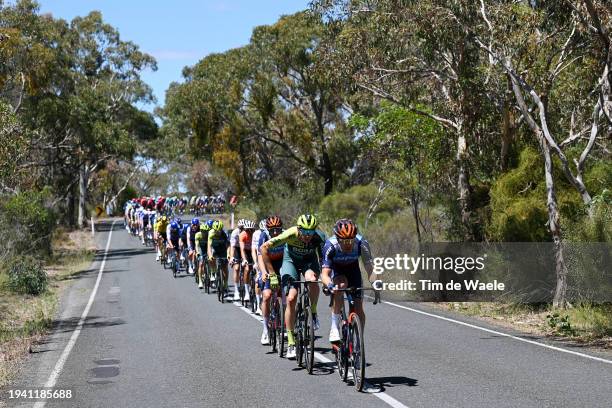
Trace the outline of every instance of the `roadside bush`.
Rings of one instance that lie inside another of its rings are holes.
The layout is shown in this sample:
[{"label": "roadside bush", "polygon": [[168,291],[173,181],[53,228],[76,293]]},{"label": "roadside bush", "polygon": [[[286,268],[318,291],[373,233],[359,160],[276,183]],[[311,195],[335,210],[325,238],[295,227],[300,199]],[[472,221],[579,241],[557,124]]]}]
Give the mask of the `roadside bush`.
[{"label": "roadside bush", "polygon": [[51,254],[51,234],[55,226],[55,215],[45,204],[47,193],[43,192],[25,192],[17,194],[0,202],[0,232],[5,238],[0,258],[8,258],[25,253],[30,253],[47,255]]},{"label": "roadside bush", "polygon": [[8,288],[15,293],[37,295],[44,292],[47,288],[48,281],[42,262],[31,256],[17,257],[12,259],[7,263],[8,279]]},{"label": "roadside bush", "polygon": [[[365,218],[372,203],[376,198],[378,194],[378,188],[372,184],[364,185],[355,186],[344,191],[330,194],[322,200],[319,206],[319,214],[331,224],[340,218],[348,218],[352,219],[359,224],[363,224]],[[375,217],[380,216],[386,219],[407,205],[395,194],[385,190],[381,199],[372,216]]]}]

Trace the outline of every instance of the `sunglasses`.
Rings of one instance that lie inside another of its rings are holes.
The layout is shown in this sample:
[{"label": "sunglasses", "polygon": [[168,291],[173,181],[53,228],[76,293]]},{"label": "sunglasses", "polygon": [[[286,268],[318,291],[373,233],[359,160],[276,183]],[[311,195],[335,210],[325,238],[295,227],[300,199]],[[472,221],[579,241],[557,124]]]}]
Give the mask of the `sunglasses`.
[{"label": "sunglasses", "polygon": [[300,229],[300,233],[303,235],[310,236],[314,235],[317,232],[314,230]]},{"label": "sunglasses", "polygon": [[282,232],[282,228],[278,227],[279,228],[270,228],[269,231],[271,234],[276,235],[280,234]]}]

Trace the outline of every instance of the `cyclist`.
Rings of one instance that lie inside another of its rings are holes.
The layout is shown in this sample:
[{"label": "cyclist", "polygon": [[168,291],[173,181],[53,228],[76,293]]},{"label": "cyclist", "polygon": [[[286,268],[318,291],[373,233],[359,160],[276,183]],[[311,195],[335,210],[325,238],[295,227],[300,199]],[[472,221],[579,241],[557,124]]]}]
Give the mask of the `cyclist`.
[{"label": "cyclist", "polygon": [[194,268],[195,258],[195,235],[200,229],[200,222],[198,217],[192,219],[190,227],[187,232],[187,240],[189,252],[188,257],[189,255],[189,274],[195,274]]},{"label": "cyclist", "polygon": [[156,261],[159,261],[163,254],[165,257],[165,244],[167,240],[167,236],[166,233],[168,225],[168,221],[167,216],[163,215],[158,217],[155,225],[154,233],[155,231],[155,236],[154,238],[157,244],[157,250],[158,250],[157,254]]},{"label": "cyclist", "polygon": [[179,221],[180,231],[180,252],[181,254],[180,259],[182,263],[186,260],[185,255],[186,252],[188,248],[188,244],[187,239],[188,231],[190,227],[189,223],[182,224],[181,225]]},{"label": "cyclist", "polygon": [[198,286],[200,289],[204,288],[202,278],[204,271],[207,253],[207,249],[208,237],[210,229],[210,224],[207,222],[202,225],[202,227],[195,235],[195,246],[196,252],[198,259]]},{"label": "cyclist", "polygon": [[211,271],[216,271],[215,258],[224,265],[222,267],[223,275],[224,288],[217,288],[217,290],[223,290],[227,292],[228,279],[227,266],[228,255],[227,251],[229,242],[227,235],[223,229],[223,223],[219,219],[213,222],[212,227],[208,235],[207,251],[209,263],[209,267]]},{"label": "cyclist", "polygon": [[268,273],[279,275],[283,260],[284,246],[279,246],[268,249],[268,257],[270,258],[273,269],[267,272],[261,253],[261,246],[271,238],[275,237],[282,233],[282,220],[277,216],[271,216],[265,220],[265,228],[261,230],[257,247],[257,263],[259,272],[257,279],[258,285],[262,293],[261,309],[263,317],[263,330],[261,340],[261,345],[269,345],[268,321],[270,314],[270,300],[272,296],[272,290],[278,290],[278,287],[272,289],[271,281]]},{"label": "cyclist", "polygon": [[[334,296],[334,301],[331,316],[331,327],[329,337],[330,342],[337,342],[341,339],[339,330],[343,297],[342,292],[335,292],[336,288],[344,288],[351,287],[358,288],[363,286],[359,260],[361,256],[369,279],[372,279],[373,266],[371,252],[368,242],[358,232],[357,226],[350,219],[340,219],[335,223],[334,234],[325,243],[323,254],[321,281]],[[365,325],[365,315],[362,300],[362,293],[359,291],[354,294],[354,310],[359,316],[363,325]]]},{"label": "cyclist", "polygon": [[260,273],[258,262],[258,253],[260,236],[266,227],[266,219],[262,219],[259,224],[259,227],[253,234],[251,249],[252,258],[254,262],[253,261],[253,266],[256,276],[255,295],[256,293],[256,314],[261,315],[262,311],[260,306],[261,302],[261,292],[260,287],[257,283],[259,279]]},{"label": "cyclist", "polygon": [[180,227],[178,221],[172,221],[168,226],[166,231],[167,241],[167,250],[175,250],[177,259],[179,259],[180,254],[179,251],[180,231]]},{"label": "cyclist", "polygon": [[[262,256],[267,272],[274,270],[269,254],[269,249],[284,245],[283,262],[281,268],[281,281],[284,288],[290,280],[297,281],[302,273],[307,281],[313,281],[309,287],[309,295],[313,320],[313,326],[316,330],[320,327],[317,312],[317,305],[319,293],[319,288],[316,282],[320,273],[320,266],[319,261],[322,257],[322,252],[325,241],[325,234],[321,231],[316,229],[318,223],[315,215],[305,214],[298,218],[297,225],[288,229],[279,235],[262,244],[261,251]],[[294,334],[295,318],[295,309],[299,285],[292,282],[287,298],[287,306],[285,316],[288,342],[287,359],[295,358],[296,354]]]},{"label": "cyclist", "polygon": [[[242,260],[241,264],[243,268],[242,272],[244,285],[245,295],[244,297],[245,301],[250,301],[250,275],[253,264],[253,259],[251,249],[251,245],[253,241],[253,236],[255,229],[255,222],[248,220],[244,222],[244,230],[240,233],[239,238],[240,253]],[[235,280],[236,285],[240,280]]]},{"label": "cyclist", "polygon": [[233,270],[233,276],[235,284],[234,296],[234,300],[239,300],[239,293],[238,288],[240,264],[242,259],[240,250],[239,239],[240,234],[243,230],[245,219],[239,219],[237,223],[237,227],[233,230],[230,236],[230,266]]}]

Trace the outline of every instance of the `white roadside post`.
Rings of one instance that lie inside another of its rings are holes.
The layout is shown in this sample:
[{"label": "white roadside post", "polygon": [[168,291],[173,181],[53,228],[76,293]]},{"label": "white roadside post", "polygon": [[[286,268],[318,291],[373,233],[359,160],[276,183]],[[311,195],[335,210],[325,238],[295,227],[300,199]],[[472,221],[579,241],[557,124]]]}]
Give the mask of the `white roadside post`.
[{"label": "white roadside post", "polygon": [[91,219],[91,230],[92,236],[95,235],[95,228],[94,217],[92,214]]}]

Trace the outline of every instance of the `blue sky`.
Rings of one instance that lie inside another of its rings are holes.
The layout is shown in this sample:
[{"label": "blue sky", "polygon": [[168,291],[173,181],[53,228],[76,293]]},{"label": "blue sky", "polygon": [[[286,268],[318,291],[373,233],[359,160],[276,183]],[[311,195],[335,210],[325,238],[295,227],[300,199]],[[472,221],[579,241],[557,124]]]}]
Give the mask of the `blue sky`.
[{"label": "blue sky", "polygon": [[[158,71],[144,73],[143,78],[153,89],[159,105],[163,104],[165,91],[170,83],[181,79],[181,72],[184,66],[194,64],[208,54],[228,50],[248,43],[252,30],[255,26],[274,23],[281,15],[288,14],[307,8],[309,0],[185,0],[163,1],[127,0],[40,0],[42,14],[50,11],[55,17],[69,20],[76,16],[85,15],[94,9],[102,12],[104,20],[118,29],[122,39],[132,41],[140,46],[142,50],[152,55],[157,59]],[[149,106],[144,109],[151,111],[154,106]]]}]

